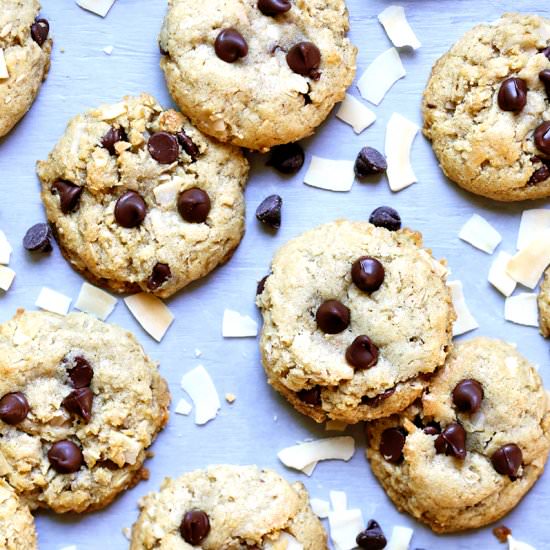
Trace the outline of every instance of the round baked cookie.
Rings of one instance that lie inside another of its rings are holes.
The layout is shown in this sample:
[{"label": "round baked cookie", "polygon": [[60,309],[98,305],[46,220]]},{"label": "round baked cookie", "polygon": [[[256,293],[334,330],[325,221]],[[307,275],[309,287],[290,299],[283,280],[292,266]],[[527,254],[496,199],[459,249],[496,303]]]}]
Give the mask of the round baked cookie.
[{"label": "round baked cookie", "polygon": [[37,544],[34,519],[28,507],[22,503],[13,490],[6,482],[0,479],[0,548],[3,550],[36,550]]},{"label": "round baked cookie", "polygon": [[544,279],[540,289],[538,298],[539,320],[541,334],[549,339],[550,335],[550,267],[546,271]]},{"label": "round baked cookie", "polygon": [[352,83],[355,73],[356,49],[345,36],[349,28],[348,13],[343,0],[328,0],[322,3],[311,0],[211,0],[207,10],[197,10],[197,4],[190,0],[171,0],[160,36],[161,63],[171,95],[184,113],[204,132],[220,140],[256,150],[265,151],[275,145],[296,141],[309,135],[328,115],[335,104],[344,99],[346,89]]},{"label": "round baked cookie", "polygon": [[165,550],[195,548],[206,550],[249,550],[261,548],[265,550],[284,550],[293,542],[305,550],[328,550],[326,535],[321,523],[311,510],[307,491],[301,483],[290,484],[272,470],[249,466],[218,465],[188,473],[175,480],[168,478],[163,482],[160,492],[147,495],[140,502],[141,513],[132,530],[130,550]]},{"label": "round baked cookie", "polygon": [[39,16],[40,4],[38,0],[0,0],[0,66],[3,56],[8,74],[7,79],[0,73],[0,137],[6,135],[28,111],[37,96],[39,89],[49,70],[52,45],[52,40],[48,38],[49,32],[49,24],[47,20]]},{"label": "round baked cookie", "polygon": [[443,364],[451,344],[451,331],[455,315],[446,281],[446,268],[422,248],[421,235],[406,229],[393,232],[367,223],[341,220],[318,227],[290,241],[277,252],[272,263],[272,272],[257,300],[264,320],[260,344],[263,364],[270,384],[284,396],[297,410],[319,422],[331,419],[351,423],[387,416],[405,408],[420,396],[430,374]]},{"label": "round baked cookie", "polygon": [[434,151],[447,177],[471,192],[501,201],[516,201],[550,196],[550,110],[547,88],[550,92],[550,19],[533,15],[508,13],[495,22],[478,25],[463,36],[435,65],[424,95],[423,107],[425,136],[431,140]]},{"label": "round baked cookie", "polygon": [[168,297],[189,283],[207,274],[219,264],[229,259],[244,234],[244,191],[249,165],[238,148],[217,143],[196,130],[183,115],[173,110],[165,110],[148,94],[137,97],[127,97],[117,104],[102,106],[72,119],[65,133],[46,160],[38,162],[37,171],[42,184],[42,197],[49,220],[64,255],[74,268],[93,282],[116,292],[147,291],[162,297]]},{"label": "round baked cookie", "polygon": [[513,509],[542,473],[550,447],[550,420],[548,396],[537,372],[513,346],[498,340],[479,338],[456,345],[446,364],[432,379],[423,397],[401,414],[367,424],[367,455],[374,473],[395,505],[431,527],[433,531],[441,533],[477,528],[497,520]]},{"label": "round baked cookie", "polygon": [[122,491],[133,486],[148,475],[143,465],[149,447],[168,419],[169,391],[154,362],[150,360],[132,335],[121,328],[104,323],[82,313],[73,313],[64,317],[42,312],[26,312],[20,309],[13,319],[0,326],[0,474],[32,509],[39,507],[50,508],[56,512],[84,512],[104,507]]}]

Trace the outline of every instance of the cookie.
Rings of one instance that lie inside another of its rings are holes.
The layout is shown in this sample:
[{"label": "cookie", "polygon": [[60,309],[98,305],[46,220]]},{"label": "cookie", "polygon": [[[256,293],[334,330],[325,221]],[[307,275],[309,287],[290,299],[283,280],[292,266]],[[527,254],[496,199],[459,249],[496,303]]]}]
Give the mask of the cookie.
[{"label": "cookie", "polygon": [[244,234],[244,202],[243,193],[249,166],[238,148],[217,143],[196,130],[183,115],[173,110],[165,110],[148,94],[127,98],[118,104],[101,106],[71,120],[64,135],[45,161],[38,162],[37,171],[42,184],[42,197],[50,223],[64,255],[74,268],[94,283],[116,292],[146,291],[166,298],[196,279],[206,275],[218,265],[229,259]]},{"label": "cookie", "polygon": [[200,130],[222,141],[256,150],[265,151],[276,145],[295,141],[312,134],[314,130],[328,115],[335,104],[344,99],[346,88],[352,83],[355,73],[356,49],[346,37],[349,26],[347,9],[343,0],[329,0],[321,3],[310,0],[212,0],[207,10],[197,11],[196,3],[190,0],[171,0],[160,35],[161,63],[171,95],[180,108]]},{"label": "cookie", "polygon": [[549,401],[538,373],[512,345],[496,340],[479,338],[456,345],[445,366],[434,377],[422,398],[401,414],[367,424],[367,455],[375,475],[395,505],[426,524],[435,532],[446,533],[481,527],[502,517],[514,508],[541,475],[550,449],[550,424]]},{"label": "cookie", "polygon": [[550,268],[546,270],[544,279],[541,286],[538,298],[539,320],[541,334],[549,339],[550,335]]},{"label": "cookie", "polygon": [[0,326],[0,476],[14,488],[22,500],[32,508],[43,507],[59,512],[82,512],[102,508],[108,504],[122,491],[133,486],[148,474],[143,465],[148,448],[167,421],[170,396],[166,385],[157,368],[131,334],[118,327],[104,323],[82,313],[73,313],[64,317],[42,312],[26,312],[20,309],[13,319]]},{"label": "cookie", "polygon": [[27,505],[22,503],[13,490],[6,482],[0,479],[0,548],[3,550],[36,550],[37,544],[34,520]]},{"label": "cookie", "polygon": [[40,16],[40,3],[36,0],[0,0],[0,67],[4,58],[7,70],[8,77],[3,79],[0,73],[0,137],[6,135],[28,111],[35,99],[42,83],[45,79],[49,70],[52,41],[49,37],[49,22]]},{"label": "cookie", "polygon": [[206,550],[249,550],[262,548],[266,550],[285,550],[294,541],[294,546],[309,550],[328,550],[326,535],[320,522],[311,510],[307,491],[301,483],[290,484],[273,471],[252,466],[219,465],[188,473],[175,480],[168,478],[163,482],[160,492],[147,495],[140,502],[141,513],[132,530],[130,550],[165,550],[179,548],[200,548]]},{"label": "cookie", "polygon": [[533,15],[508,13],[492,24],[480,24],[467,33],[435,64],[423,100],[424,133],[432,142],[433,149],[446,176],[468,191],[500,201],[513,201],[550,197],[550,110],[548,98],[550,79],[550,19]]},{"label": "cookie", "polygon": [[331,419],[351,423],[383,417],[404,409],[420,396],[430,374],[444,363],[451,343],[452,325],[455,315],[446,281],[446,268],[422,248],[421,234],[406,230],[392,231],[363,222],[341,220],[320,226],[290,241],[277,252],[272,263],[272,271],[257,299],[264,321],[260,344],[263,363],[270,384],[284,396],[297,410],[319,422]]}]

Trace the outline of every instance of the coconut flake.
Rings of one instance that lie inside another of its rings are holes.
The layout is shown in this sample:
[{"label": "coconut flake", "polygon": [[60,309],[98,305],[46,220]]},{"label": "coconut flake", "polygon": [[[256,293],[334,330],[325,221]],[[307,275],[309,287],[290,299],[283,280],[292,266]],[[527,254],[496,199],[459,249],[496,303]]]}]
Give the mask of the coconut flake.
[{"label": "coconut flake", "polygon": [[330,503],[324,499],[310,498],[310,504],[311,508],[314,514],[321,519],[327,518],[330,512]]},{"label": "coconut flake", "polygon": [[342,510],[330,512],[328,517],[330,529],[330,535],[335,547],[341,550],[352,550],[357,547],[356,538],[358,534],[365,529],[365,525],[362,514],[361,509],[352,509],[348,510]]},{"label": "coconut flake", "polygon": [[507,537],[508,546],[508,550],[537,550],[532,546],[526,543],[519,540],[513,538],[511,534]]},{"label": "coconut flake", "polygon": [[341,104],[335,116],[352,127],[355,133],[359,134],[364,130],[375,122],[376,116],[374,112],[373,112],[360,101],[352,95],[346,93],[344,101]]},{"label": "coconut flake", "polygon": [[175,411],[176,414],[185,415],[185,416],[189,415],[192,410],[192,406],[186,399],[182,398],[180,398],[176,406]]},{"label": "coconut flake", "polygon": [[170,206],[175,203],[178,194],[181,188],[183,182],[182,178],[178,177],[174,177],[173,180],[167,182],[156,186],[153,190],[156,202],[161,206]]},{"label": "coconut flake", "polygon": [[77,5],[86,10],[96,14],[102,17],[105,17],[113,5],[116,0],[76,0]]},{"label": "coconut flake", "polygon": [[471,218],[464,224],[459,233],[459,238],[479,249],[489,254],[493,253],[495,249],[500,243],[502,239],[501,235],[482,217],[477,214],[473,214]]},{"label": "coconut flake", "polygon": [[109,105],[103,105],[93,112],[100,120],[104,121],[108,121],[113,120],[127,113],[127,108],[125,103],[121,102],[120,103]]},{"label": "coconut flake", "polygon": [[278,550],[282,549],[287,550],[303,550],[304,547],[295,537],[288,533],[283,531],[279,535],[277,539],[273,541],[269,541],[265,542],[263,546],[263,550]]},{"label": "coconut flake", "polygon": [[211,377],[204,367],[201,365],[186,373],[181,380],[181,387],[191,398],[195,407],[195,423],[199,425],[205,424],[216,417],[217,413],[221,406],[220,400],[216,389]]},{"label": "coconut flake", "polygon": [[79,310],[92,315],[103,321],[111,314],[118,300],[108,293],[94,286],[84,282],[82,285],[81,289],[74,307]]},{"label": "coconut flake", "polygon": [[111,45],[104,47],[102,51],[107,55],[109,56],[112,55],[113,51],[114,51],[114,47]]},{"label": "coconut flake", "polygon": [[343,491],[330,490],[329,495],[330,501],[332,506],[332,510],[336,512],[343,511],[347,509],[347,494]]},{"label": "coconut flake", "polygon": [[465,301],[463,290],[463,285],[461,281],[457,280],[448,282],[448,286],[451,290],[453,304],[457,317],[457,318],[453,326],[453,336],[457,336],[476,329],[480,327],[471,313]]},{"label": "coconut flake", "polygon": [[355,178],[354,169],[354,161],[342,160],[335,160],[318,157],[313,155],[307,171],[304,177],[304,183],[310,186],[322,189],[339,192],[345,192],[350,191]]},{"label": "coconut flake", "polygon": [[516,281],[527,287],[532,289],[536,287],[546,268],[550,263],[550,229],[547,229],[533,239],[512,258],[507,265],[507,273]]},{"label": "coconut flake", "polygon": [[517,249],[520,250],[526,247],[529,243],[546,230],[550,228],[550,209],[530,209],[522,212],[521,220],[517,240]]},{"label": "coconut flake", "polygon": [[302,469],[301,471],[309,477],[312,475],[318,463],[316,462],[312,462],[314,463],[309,464],[303,468]]},{"label": "coconut flake", "polygon": [[506,320],[517,324],[536,327],[539,325],[538,318],[537,295],[534,293],[521,293],[507,298],[505,302],[505,310],[504,315]]},{"label": "coconut flake", "polygon": [[395,83],[407,74],[402,64],[398,51],[394,48],[390,48],[378,56],[367,68],[356,84],[363,98],[376,105],[380,103],[386,94]]},{"label": "coconut flake", "polygon": [[0,230],[0,264],[8,265],[10,261],[11,254],[13,250],[3,231]]},{"label": "coconut flake", "polygon": [[6,292],[10,289],[16,274],[13,270],[6,266],[0,264],[0,289]]},{"label": "coconut flake", "polygon": [[400,526],[395,526],[392,531],[392,534],[386,550],[408,550],[414,531],[408,527]]},{"label": "coconut flake", "polygon": [[35,304],[38,307],[44,310],[61,315],[67,315],[71,302],[71,298],[63,294],[53,290],[47,287],[43,287],[40,292]]},{"label": "coconut flake", "polygon": [[506,297],[510,296],[514,291],[516,287],[516,281],[507,274],[507,266],[512,256],[506,252],[500,252],[491,265],[488,275],[488,281]]},{"label": "coconut flake", "polygon": [[416,182],[417,180],[410,161],[410,155],[412,144],[419,129],[417,125],[407,119],[398,113],[393,113],[386,127],[385,150],[388,167],[387,168],[387,175],[390,189],[395,192],[399,191]]},{"label": "coconut flake", "polygon": [[391,5],[378,15],[378,19],[384,28],[393,45],[397,47],[410,47],[415,50],[421,47],[421,43],[410,26],[406,18],[403,6]]},{"label": "coconut flake", "polygon": [[258,332],[258,327],[257,322],[250,317],[233,310],[225,309],[224,312],[222,324],[222,335],[227,338],[234,337],[256,337]]},{"label": "coconut flake", "polygon": [[145,293],[140,293],[124,298],[125,303],[132,314],[143,328],[147,332],[157,341],[160,342],[173,321],[174,317],[168,308],[160,299],[153,295]]},{"label": "coconut flake", "polygon": [[5,59],[4,53],[2,48],[0,48],[0,80],[7,79],[9,78],[9,74]]}]

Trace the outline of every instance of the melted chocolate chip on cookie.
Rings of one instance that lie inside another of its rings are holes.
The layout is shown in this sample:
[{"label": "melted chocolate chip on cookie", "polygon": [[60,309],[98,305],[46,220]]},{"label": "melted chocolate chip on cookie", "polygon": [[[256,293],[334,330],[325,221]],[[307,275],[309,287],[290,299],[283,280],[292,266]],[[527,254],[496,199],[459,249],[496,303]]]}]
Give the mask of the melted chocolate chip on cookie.
[{"label": "melted chocolate chip on cookie", "polygon": [[248,45],[241,33],[234,29],[229,28],[221,31],[218,35],[215,42],[215,53],[220,59],[228,63],[233,63],[239,59],[245,57],[248,53]]},{"label": "melted chocolate chip on cookie", "polygon": [[140,226],[145,218],[147,211],[145,201],[139,194],[134,191],[128,191],[121,196],[117,201],[115,205],[114,214],[116,220],[119,225],[125,228],[134,228]]},{"label": "melted chocolate chip on cookie", "polygon": [[28,402],[24,394],[20,392],[13,392],[5,395],[0,399],[0,420],[9,425],[15,425],[23,422],[26,418],[30,410]]},{"label": "melted chocolate chip on cookie", "polygon": [[195,546],[200,544],[208,535],[210,531],[210,523],[208,515],[204,511],[195,509],[186,512],[180,525],[180,533],[183,539],[189,544]]},{"label": "melted chocolate chip on cookie", "polygon": [[347,349],[345,356],[347,362],[353,367],[360,370],[372,368],[377,364],[379,352],[377,347],[368,336],[362,335],[357,337]]},{"label": "melted chocolate chip on cookie", "polygon": [[77,210],[82,192],[84,188],[64,180],[57,180],[52,185],[51,190],[52,194],[59,196],[60,202],[60,208],[63,214],[68,214]]}]

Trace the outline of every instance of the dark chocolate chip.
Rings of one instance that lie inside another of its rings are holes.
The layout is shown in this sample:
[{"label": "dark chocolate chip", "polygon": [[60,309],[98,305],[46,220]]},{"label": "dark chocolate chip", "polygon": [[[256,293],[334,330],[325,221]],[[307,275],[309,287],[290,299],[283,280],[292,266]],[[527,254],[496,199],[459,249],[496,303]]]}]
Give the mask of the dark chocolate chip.
[{"label": "dark chocolate chip", "polygon": [[377,259],[367,256],[363,256],[354,262],[352,266],[351,273],[352,279],[355,285],[361,290],[367,292],[374,292],[380,288],[384,281],[385,275],[385,271],[383,266]]},{"label": "dark chocolate chip", "polygon": [[501,447],[492,455],[491,460],[493,466],[496,471],[502,475],[506,475],[512,478],[515,478],[522,464],[523,458],[521,449],[515,444],[511,443],[512,444],[507,444]]},{"label": "dark chocolate chip", "polygon": [[508,536],[512,534],[512,531],[506,526],[502,525],[500,526],[494,527],[492,531],[494,536],[495,536],[500,543],[506,543],[508,539]]},{"label": "dark chocolate chip", "polygon": [[365,335],[362,335],[355,338],[351,345],[347,348],[345,356],[347,362],[353,367],[357,369],[366,369],[374,367],[377,363],[379,354],[377,346],[373,343],[369,337]]},{"label": "dark chocolate chip", "polygon": [[76,389],[66,396],[62,402],[63,407],[70,413],[80,416],[87,424],[90,420],[92,411],[93,393],[88,386],[82,388]]},{"label": "dark chocolate chip", "polygon": [[547,47],[540,51],[540,53],[541,53],[547,57],[550,61],[550,47]]},{"label": "dark chocolate chip", "polygon": [[452,393],[453,399],[453,403],[460,412],[473,413],[477,412],[480,408],[484,393],[481,385],[478,381],[471,379],[466,379],[459,382],[454,389]]},{"label": "dark chocolate chip", "polygon": [[127,228],[134,228],[140,226],[144,219],[147,211],[144,199],[135,191],[127,191],[116,202],[114,210],[114,215],[117,222],[120,226]]},{"label": "dark chocolate chip", "polygon": [[193,546],[198,545],[207,537],[210,531],[210,523],[208,515],[204,512],[200,510],[195,509],[186,512],[180,525],[180,534],[185,541]]},{"label": "dark chocolate chip", "polygon": [[498,102],[499,106],[503,111],[520,112],[525,107],[527,100],[527,85],[524,79],[514,77],[510,77],[502,82],[498,95]]},{"label": "dark chocolate chip", "polygon": [[198,147],[186,133],[182,130],[176,134],[178,140],[182,148],[191,158],[194,163],[198,157],[200,152]]},{"label": "dark chocolate chip", "polygon": [[540,81],[544,84],[546,92],[548,98],[550,98],[550,69],[544,69],[546,70],[542,70],[539,74],[539,77]]},{"label": "dark chocolate chip", "polygon": [[292,71],[303,76],[309,76],[315,80],[319,78],[320,74],[317,70],[320,64],[321,59],[321,55],[320,51],[316,45],[310,42],[300,42],[292,47],[288,52],[286,56],[287,63]]},{"label": "dark chocolate chip", "polygon": [[261,13],[267,16],[275,16],[286,12],[290,10],[291,6],[290,0],[258,0],[257,6]]},{"label": "dark chocolate chip", "polygon": [[381,550],[385,548],[387,544],[387,541],[379,524],[374,520],[369,520],[366,529],[357,535],[356,542],[359,547],[366,550]]},{"label": "dark chocolate chip", "polygon": [[320,305],[316,313],[316,320],[318,328],[325,333],[330,334],[336,334],[341,332],[349,326],[350,322],[350,310],[343,304],[337,300],[327,300]]},{"label": "dark chocolate chip", "polygon": [[170,268],[167,264],[161,263],[156,263],[154,267],[150,276],[147,281],[147,288],[153,291],[157,289],[165,283],[171,276],[171,272]]},{"label": "dark chocolate chip", "polygon": [[81,195],[84,188],[64,180],[58,180],[52,184],[51,192],[58,195],[60,200],[60,207],[63,214],[67,214],[74,211],[78,208]]},{"label": "dark chocolate chip", "polygon": [[298,392],[297,395],[300,400],[308,405],[317,406],[321,405],[321,389],[318,385],[309,389],[305,389]]},{"label": "dark chocolate chip", "polygon": [[445,454],[460,459],[464,459],[467,453],[466,448],[466,433],[463,427],[459,423],[453,422],[445,428],[435,441],[435,446],[437,454]]},{"label": "dark chocolate chip", "polygon": [[377,174],[384,173],[387,169],[387,163],[385,157],[377,150],[371,147],[363,147],[360,151],[356,159],[354,167],[355,174],[358,178],[362,178]]},{"label": "dark chocolate chip", "polygon": [[112,155],[116,155],[115,144],[121,141],[127,141],[127,137],[125,132],[123,128],[119,127],[120,128],[111,127],[103,137],[101,141],[101,146],[107,150]]},{"label": "dark chocolate chip", "polygon": [[159,45],[159,50],[162,56],[168,56],[169,54],[169,52],[163,48],[163,47],[160,42]]},{"label": "dark chocolate chip", "polygon": [[73,442],[69,440],[61,440],[52,445],[47,454],[50,463],[54,470],[62,474],[76,473],[81,468],[84,462],[84,458],[81,449]]},{"label": "dark chocolate chip", "polygon": [[396,465],[403,460],[403,450],[406,438],[406,434],[402,428],[394,427],[396,428],[388,428],[382,433],[379,448],[380,452],[386,461]]},{"label": "dark chocolate chip", "polygon": [[536,147],[542,152],[550,156],[550,121],[546,121],[539,125],[536,129],[534,135]]},{"label": "dark chocolate chip", "polygon": [[386,390],[380,394],[372,397],[364,396],[361,399],[361,403],[368,406],[372,407],[376,407],[380,405],[384,401],[390,397],[395,393],[395,388],[391,388]]},{"label": "dark chocolate chip", "polygon": [[232,63],[244,57],[248,54],[248,46],[246,41],[242,35],[237,30],[230,28],[221,31],[218,35],[215,42],[215,53],[220,59],[228,63]]},{"label": "dark chocolate chip", "polygon": [[375,209],[371,214],[369,218],[370,223],[378,227],[382,227],[391,231],[398,231],[401,227],[401,219],[399,213],[394,209],[388,206],[382,206]]},{"label": "dark chocolate chip", "polygon": [[257,283],[256,294],[258,296],[262,294],[264,290],[265,286],[265,284],[269,276],[270,275],[266,275]]},{"label": "dark chocolate chip", "polygon": [[550,169],[545,163],[542,166],[535,170],[528,181],[528,185],[535,185],[543,181],[547,180],[550,176]]},{"label": "dark chocolate chip", "polygon": [[177,203],[178,210],[182,218],[189,223],[203,223],[207,218],[211,208],[211,202],[207,193],[199,188],[192,188],[180,193]]},{"label": "dark chocolate chip", "polygon": [[74,367],[68,369],[68,375],[73,387],[77,389],[90,386],[93,375],[93,369],[89,362],[84,357],[78,356],[74,358]]},{"label": "dark chocolate chip", "polygon": [[49,252],[52,250],[52,246],[51,242],[52,234],[50,226],[46,223],[38,223],[28,229],[23,239],[23,245],[26,250],[34,252]]},{"label": "dark chocolate chip", "polygon": [[34,41],[41,47],[48,38],[49,30],[49,23],[46,19],[42,18],[38,19],[38,17],[31,26],[31,36]]},{"label": "dark chocolate chip", "polygon": [[441,433],[440,427],[436,424],[430,424],[424,428],[423,432],[428,435],[437,435]]},{"label": "dark chocolate chip", "polygon": [[151,157],[161,164],[170,164],[176,161],[178,158],[180,151],[178,139],[172,134],[165,132],[157,132],[150,136],[149,138],[147,147]]},{"label": "dark chocolate chip", "polygon": [[0,420],[9,425],[15,425],[20,423],[25,420],[30,410],[28,402],[24,394],[20,392],[13,392],[5,395],[0,399]]},{"label": "dark chocolate chip", "polygon": [[303,149],[298,143],[290,143],[273,147],[270,152],[270,157],[266,165],[271,166],[283,174],[293,174],[300,170],[304,164],[305,156]]},{"label": "dark chocolate chip", "polygon": [[271,227],[276,229],[280,228],[281,222],[281,218],[282,198],[278,195],[270,195],[262,201],[256,210],[256,218],[261,222]]}]

